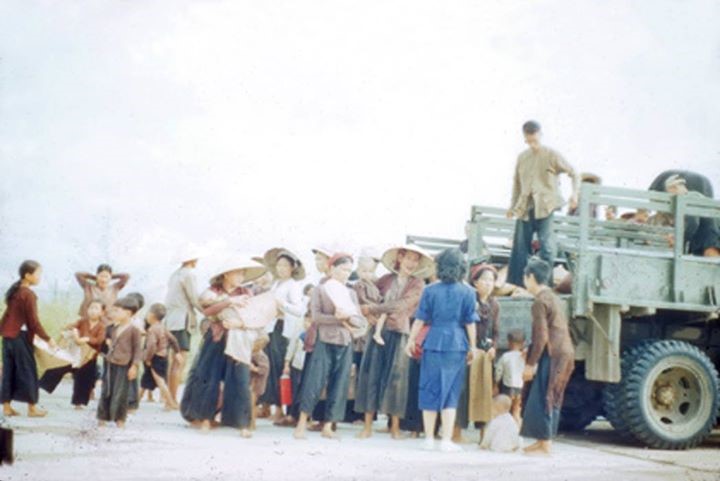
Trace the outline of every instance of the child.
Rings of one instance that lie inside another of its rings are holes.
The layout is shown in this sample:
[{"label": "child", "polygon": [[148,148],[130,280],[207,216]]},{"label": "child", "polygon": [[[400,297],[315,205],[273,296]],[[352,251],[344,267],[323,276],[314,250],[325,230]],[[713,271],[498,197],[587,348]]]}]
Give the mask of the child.
[{"label": "child", "polygon": [[86,308],[87,316],[68,326],[73,332],[73,337],[76,344],[89,346],[94,352],[87,362],[73,372],[73,384],[72,405],[78,410],[89,403],[97,378],[97,357],[105,340],[105,328],[103,321],[105,314],[105,307],[101,299],[93,299]]},{"label": "child", "polygon": [[[358,282],[353,287],[356,292],[361,306],[369,304],[382,304],[383,298],[375,282],[375,273],[378,263],[374,258],[368,257],[360,257],[358,261],[357,274],[359,278]],[[382,314],[377,319],[374,329],[373,340],[380,345],[386,345],[382,337],[382,332],[387,316],[386,314]]]},{"label": "child", "polygon": [[251,360],[250,373],[251,405],[253,408],[251,411],[252,415],[250,430],[255,430],[256,418],[256,411],[254,408],[258,398],[263,395],[266,389],[270,368],[270,361],[264,350],[269,342],[269,336],[263,335],[254,342]]},{"label": "child", "polygon": [[518,425],[509,413],[512,402],[510,397],[501,394],[494,398],[492,408],[493,414],[493,418],[486,427],[481,445],[481,449],[486,449],[497,452],[514,452],[521,448],[520,442],[519,429]]},{"label": "child", "polygon": [[525,334],[522,330],[517,329],[509,331],[507,338],[509,346],[509,350],[500,357],[496,364],[496,370],[495,379],[499,386],[499,390],[501,394],[508,396],[511,401],[511,409],[512,415],[518,425],[520,424],[521,402],[521,397],[523,385],[523,381],[522,377],[525,366],[524,353]]},{"label": "child", "polygon": [[115,302],[110,314],[114,327],[105,361],[107,367],[103,381],[101,397],[98,403],[97,418],[101,427],[108,421],[114,421],[118,427],[124,427],[128,409],[128,398],[130,383],[137,379],[138,367],[142,359],[141,334],[130,322],[132,317],[140,309],[137,300],[129,297],[125,297]]},{"label": "child", "polygon": [[[138,303],[138,311],[133,316],[130,321],[131,325],[135,327],[141,334],[141,346],[142,344],[142,340],[145,336],[145,323],[143,318],[138,312],[144,308],[145,300],[143,295],[137,292],[127,293],[126,297],[133,299]],[[128,398],[128,408],[130,413],[134,413],[139,407],[139,402],[141,397],[139,394],[139,379],[137,376],[130,384]]]},{"label": "child", "polygon": [[[178,404],[173,398],[166,383],[168,364],[169,346],[178,356],[180,352],[179,343],[162,322],[166,313],[166,307],[160,303],[154,303],[150,308],[145,319],[148,325],[144,358],[145,366],[145,373],[143,377],[144,386],[140,392],[139,399],[143,397],[145,388],[151,390],[156,386],[160,389],[161,395],[165,401],[165,410],[178,410]],[[148,378],[145,376],[149,373]]]}]

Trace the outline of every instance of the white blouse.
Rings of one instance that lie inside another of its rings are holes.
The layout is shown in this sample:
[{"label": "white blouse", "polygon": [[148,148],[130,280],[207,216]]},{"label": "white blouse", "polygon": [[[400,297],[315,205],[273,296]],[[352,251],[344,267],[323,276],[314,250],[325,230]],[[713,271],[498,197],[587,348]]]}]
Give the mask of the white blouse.
[{"label": "white blouse", "polygon": [[[232,328],[227,330],[226,346],[223,353],[238,362],[245,364],[249,366],[251,363],[252,352],[254,343],[260,336],[262,329],[240,329]],[[200,303],[205,306],[209,306],[216,303],[224,301],[230,297],[228,293],[218,293],[211,289],[207,289],[200,297]],[[238,316],[238,310],[231,307],[223,309],[217,316],[217,319],[221,321],[242,321]]]},{"label": "white blouse", "polygon": [[[276,298],[281,301],[282,318],[284,322],[282,336],[288,339],[294,338],[302,327],[303,318],[306,310],[306,306],[303,301],[302,288],[299,282],[292,279],[288,279],[282,281],[276,280],[271,288]],[[278,319],[267,325],[267,332],[271,333],[274,329]]]}]

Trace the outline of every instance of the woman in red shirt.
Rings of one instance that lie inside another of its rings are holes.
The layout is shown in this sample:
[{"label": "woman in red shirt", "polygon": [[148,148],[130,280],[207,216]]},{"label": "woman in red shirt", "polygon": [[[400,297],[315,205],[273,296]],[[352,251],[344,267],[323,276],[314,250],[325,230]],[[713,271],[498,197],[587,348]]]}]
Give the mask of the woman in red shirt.
[{"label": "woman in red shirt", "polygon": [[39,396],[38,382],[36,364],[33,352],[33,336],[37,335],[49,343],[51,347],[55,347],[55,343],[45,331],[40,323],[37,312],[37,295],[29,288],[40,283],[42,268],[38,262],[26,259],[19,268],[20,279],[9,288],[5,296],[7,307],[0,323],[0,334],[3,339],[2,354],[3,370],[1,395],[3,406],[3,415],[8,416],[20,415],[11,406],[12,400],[28,403],[28,417],[44,417],[47,413],[36,406]]}]

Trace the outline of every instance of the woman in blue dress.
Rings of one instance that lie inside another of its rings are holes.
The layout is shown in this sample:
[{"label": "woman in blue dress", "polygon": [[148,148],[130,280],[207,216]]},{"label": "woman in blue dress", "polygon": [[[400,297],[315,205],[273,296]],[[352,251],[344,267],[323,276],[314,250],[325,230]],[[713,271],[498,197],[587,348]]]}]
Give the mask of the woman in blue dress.
[{"label": "woman in blue dress", "polygon": [[476,349],[468,340],[476,338],[476,323],[479,319],[475,307],[475,292],[461,281],[467,273],[467,263],[458,249],[447,249],[436,257],[437,275],[441,282],[425,287],[416,313],[406,350],[408,356],[414,353],[416,338],[426,323],[430,326],[422,346],[419,389],[419,407],[422,411],[425,431],[425,449],[434,449],[434,428],[438,412],[441,413],[442,432],[440,450],[449,452],[462,449],[451,441],[458,403],[465,376],[466,364],[474,357]]}]

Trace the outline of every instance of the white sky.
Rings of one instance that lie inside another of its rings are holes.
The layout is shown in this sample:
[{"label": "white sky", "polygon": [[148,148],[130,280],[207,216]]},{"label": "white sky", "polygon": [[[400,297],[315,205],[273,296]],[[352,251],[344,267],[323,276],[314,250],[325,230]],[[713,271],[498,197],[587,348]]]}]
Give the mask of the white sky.
[{"label": "white sky", "polygon": [[172,266],[167,261],[177,245],[192,242],[210,247],[216,256],[233,249],[256,255],[275,245],[291,245],[311,264],[309,248],[318,242],[351,249],[402,242],[408,233],[460,238],[471,204],[508,205],[514,159],[523,146],[519,125],[530,117],[542,121],[546,143],[560,150],[579,170],[597,172],[609,184],[645,188],[659,171],[680,166],[705,173],[720,187],[720,5],[715,1],[408,1],[151,1],[36,2],[3,0],[0,11],[0,289],[10,283],[22,258],[36,258],[46,267],[45,287],[70,285],[74,270],[90,270],[103,261],[135,276],[130,288],[160,296]]}]

